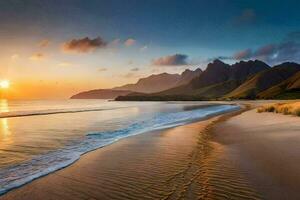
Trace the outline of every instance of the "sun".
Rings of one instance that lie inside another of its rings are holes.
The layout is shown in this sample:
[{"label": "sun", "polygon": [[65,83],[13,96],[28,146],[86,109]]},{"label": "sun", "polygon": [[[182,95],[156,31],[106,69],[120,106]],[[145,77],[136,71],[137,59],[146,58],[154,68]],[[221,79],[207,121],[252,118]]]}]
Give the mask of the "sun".
[{"label": "sun", "polygon": [[7,80],[1,80],[0,83],[0,88],[5,89],[9,88],[10,84],[11,83]]}]

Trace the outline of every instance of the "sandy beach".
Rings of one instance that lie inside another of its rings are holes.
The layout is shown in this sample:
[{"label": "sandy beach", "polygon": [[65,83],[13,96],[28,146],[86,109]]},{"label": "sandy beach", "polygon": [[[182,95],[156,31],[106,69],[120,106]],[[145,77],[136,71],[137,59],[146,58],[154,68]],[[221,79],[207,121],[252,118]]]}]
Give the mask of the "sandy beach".
[{"label": "sandy beach", "polygon": [[[84,155],[78,162],[66,168],[34,181],[18,189],[12,191],[1,197],[1,199],[171,199],[186,198],[191,199],[221,197],[232,196],[237,198],[241,196],[249,197],[249,199],[255,199],[257,195],[238,174],[222,159],[223,147],[217,143],[211,142],[209,133],[210,125],[220,118],[218,116],[210,119],[187,125],[165,130],[140,135],[125,139],[109,146]],[[236,192],[235,186],[243,188],[240,192]]]},{"label": "sandy beach", "polygon": [[299,187],[300,185],[300,145],[300,117],[271,113],[257,113],[255,109],[241,114],[215,126],[214,131],[216,137],[214,139],[227,148],[226,158],[232,160],[233,164],[241,170],[249,182],[253,185],[255,190],[262,194],[265,199],[300,199]]},{"label": "sandy beach", "polygon": [[22,187],[11,191],[0,197],[0,199],[115,199],[299,199],[300,195],[297,189],[300,184],[300,160],[299,156],[300,150],[299,146],[300,134],[300,118],[271,113],[258,113],[254,109],[241,114],[238,112],[215,117],[202,121],[174,128],[143,134],[125,139],[106,147],[89,153],[81,157],[79,161],[68,167],[36,180]]}]

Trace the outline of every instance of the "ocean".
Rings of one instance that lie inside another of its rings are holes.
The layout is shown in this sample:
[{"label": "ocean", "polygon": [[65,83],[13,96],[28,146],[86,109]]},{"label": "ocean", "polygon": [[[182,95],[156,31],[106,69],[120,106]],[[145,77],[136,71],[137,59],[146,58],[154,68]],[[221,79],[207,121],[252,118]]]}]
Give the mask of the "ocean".
[{"label": "ocean", "polygon": [[0,194],[27,183],[37,178],[67,166],[78,160],[80,156],[88,152],[111,144],[123,138],[156,130],[168,128],[186,124],[214,115],[239,109],[237,105],[230,105],[214,104],[207,102],[120,102],[104,100],[74,100],[40,100],[14,101],[0,100]]}]

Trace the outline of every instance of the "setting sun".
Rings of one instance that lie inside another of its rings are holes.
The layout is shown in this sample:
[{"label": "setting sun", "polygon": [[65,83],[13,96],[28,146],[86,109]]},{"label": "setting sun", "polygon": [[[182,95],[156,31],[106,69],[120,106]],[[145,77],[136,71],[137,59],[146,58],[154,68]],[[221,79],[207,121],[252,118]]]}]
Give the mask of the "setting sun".
[{"label": "setting sun", "polygon": [[7,80],[4,80],[0,81],[0,88],[6,89],[9,88],[10,84],[11,83]]}]

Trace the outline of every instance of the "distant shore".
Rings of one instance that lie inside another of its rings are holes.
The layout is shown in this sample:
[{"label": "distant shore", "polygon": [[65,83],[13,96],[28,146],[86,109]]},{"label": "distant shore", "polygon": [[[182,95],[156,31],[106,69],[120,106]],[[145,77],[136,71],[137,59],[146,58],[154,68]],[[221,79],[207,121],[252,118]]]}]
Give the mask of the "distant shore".
[{"label": "distant shore", "polygon": [[[298,199],[297,189],[300,185],[300,161],[299,156],[300,150],[298,146],[300,138],[300,118],[271,113],[257,113],[255,109],[241,113],[240,111],[215,117],[202,121],[161,131],[157,131],[128,138],[101,149],[89,153],[81,157],[79,161],[66,168],[36,180],[20,188],[11,191],[0,197],[0,199],[127,199],[175,199],[179,198],[190,199],[224,199],[228,198],[257,199],[268,197],[267,199]],[[263,102],[247,102],[254,106],[261,105]]]}]

